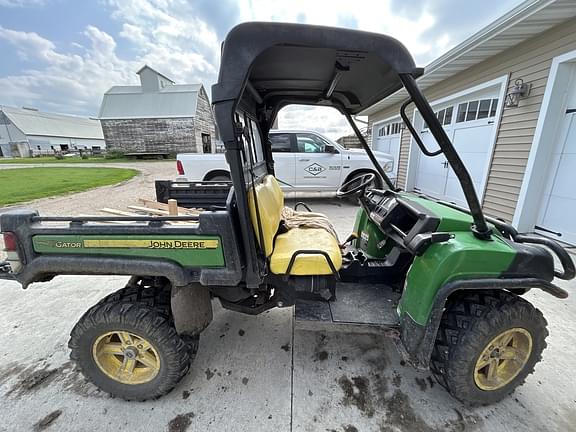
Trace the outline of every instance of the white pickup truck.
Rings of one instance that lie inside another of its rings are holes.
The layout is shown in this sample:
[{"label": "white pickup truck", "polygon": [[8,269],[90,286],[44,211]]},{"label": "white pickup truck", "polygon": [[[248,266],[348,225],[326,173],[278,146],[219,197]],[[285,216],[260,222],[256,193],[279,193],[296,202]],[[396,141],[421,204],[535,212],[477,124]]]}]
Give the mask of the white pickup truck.
[{"label": "white pickup truck", "polygon": [[[308,130],[271,130],[269,136],[272,146],[275,174],[282,187],[286,191],[335,191],[345,182],[357,176],[372,172],[377,173],[365,152],[361,150],[347,149],[318,133]],[[223,154],[203,154],[190,153],[177,155],[178,174],[190,181],[205,181],[209,180],[218,181],[230,180],[229,168]],[[393,175],[394,161],[392,156],[386,153],[374,151],[375,156],[389,177]],[[377,174],[375,187],[381,187],[384,182]],[[396,180],[391,177],[392,183]]]}]

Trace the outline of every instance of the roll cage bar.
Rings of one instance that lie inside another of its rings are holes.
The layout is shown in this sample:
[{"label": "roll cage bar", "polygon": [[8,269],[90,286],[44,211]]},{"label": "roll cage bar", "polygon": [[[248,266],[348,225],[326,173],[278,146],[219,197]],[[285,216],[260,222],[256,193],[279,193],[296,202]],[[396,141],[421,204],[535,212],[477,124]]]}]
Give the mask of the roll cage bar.
[{"label": "roll cage bar", "polygon": [[[377,171],[391,189],[397,190],[377,161],[372,151],[353,120],[353,116],[403,87],[408,91],[409,98],[402,106],[400,114],[410,132],[425,155],[432,156],[443,153],[461,184],[473,221],[471,230],[478,239],[489,240],[492,234],[484,216],[469,173],[415,80],[424,73],[422,68],[417,68],[409,52],[400,42],[388,36],[346,29],[296,24],[251,22],[238,25],[231,30],[223,44],[218,82],[211,88],[216,120],[225,149],[235,193],[237,209],[242,222],[250,219],[247,194],[250,186],[266,173],[274,174],[274,163],[268,139],[268,133],[280,109],[289,104],[328,106],[338,109],[346,118]],[[245,282],[249,288],[255,288],[261,283],[263,272],[262,257],[258,255],[254,236],[249,223],[241,223],[240,228],[246,262]],[[406,107],[412,103],[416,107],[439,145],[439,151],[430,152],[423,144],[406,114]],[[254,161],[254,146],[261,145],[263,161]],[[249,132],[253,134],[251,140],[247,131],[248,126],[238,121],[238,113],[243,113],[245,119],[250,121]]]}]

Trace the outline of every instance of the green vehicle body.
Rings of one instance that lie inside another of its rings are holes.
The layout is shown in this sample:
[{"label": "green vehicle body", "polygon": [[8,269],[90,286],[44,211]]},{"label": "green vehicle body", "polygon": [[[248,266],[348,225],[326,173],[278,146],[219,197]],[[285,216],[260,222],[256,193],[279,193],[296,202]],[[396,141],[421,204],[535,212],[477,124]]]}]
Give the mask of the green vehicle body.
[{"label": "green vehicle body", "polygon": [[32,238],[34,251],[40,254],[53,255],[63,254],[115,256],[121,257],[166,259],[174,262],[184,267],[223,267],[225,263],[221,240],[219,236],[195,235],[176,236],[171,235],[37,235]]},{"label": "green vehicle body", "polygon": [[[7,261],[0,263],[0,279],[18,280],[24,288],[35,282],[46,282],[59,275],[132,275],[128,288],[169,288],[171,312],[176,332],[189,341],[198,336],[212,320],[212,298],[217,298],[225,309],[255,315],[276,307],[312,305],[309,315],[332,324],[351,322],[333,319],[329,303],[337,301],[336,287],[356,295],[354,284],[378,285],[371,300],[383,299],[393,306],[398,298],[397,315],[382,325],[401,341],[401,348],[414,366],[428,368],[444,311],[461,300],[463,291],[506,290],[508,295],[520,295],[535,287],[560,298],[566,298],[568,292],[552,283],[554,277],[570,281],[576,274],[573,261],[561,245],[549,239],[522,234],[505,222],[485,217],[471,177],[434,112],[415,82],[422,74],[403,45],[389,37],[355,31],[274,23],[246,23],[234,29],[222,45],[220,74],[212,92],[214,114],[230,171],[230,183],[221,202],[207,200],[224,181],[182,182],[165,199],[193,204],[188,207],[205,209],[196,216],[79,216],[43,217],[33,210],[17,209],[0,215],[0,228],[9,247]],[[333,106],[344,115],[374,166],[374,172],[352,178],[340,186],[337,197],[361,195],[351,243],[342,245],[334,238],[330,246],[299,244],[287,250],[290,261],[284,272],[271,272],[271,251],[263,247],[262,217],[272,218],[275,224],[271,238],[287,229],[278,195],[266,179],[275,176],[273,150],[268,134],[280,109],[289,104]],[[427,157],[443,153],[461,184],[468,210],[399,190],[388,177],[352,118],[378,101],[395,93],[403,87],[410,97],[401,106],[400,114],[415,142]],[[419,112],[440,149],[429,153],[405,111],[411,103]],[[303,274],[290,272],[297,257],[324,256],[331,273],[312,270]],[[362,312],[364,297],[349,308],[359,316],[354,323],[374,325]],[[563,270],[555,269],[552,252],[560,262]],[[381,188],[372,187],[378,175],[383,182]],[[384,299],[382,287],[395,295]],[[194,200],[184,192],[196,190]],[[257,188],[264,190],[259,204]],[[339,259],[335,267],[331,253]],[[269,208],[279,212],[271,217]]]},{"label": "green vehicle body", "polygon": [[[407,273],[403,294],[398,307],[398,313],[400,320],[406,314],[419,325],[425,326],[429,321],[438,291],[449,282],[467,279],[498,278],[509,269],[517,253],[496,231],[491,241],[479,240],[469,229],[473,222],[470,215],[433,201],[410,194],[402,193],[402,198],[427,208],[440,219],[437,231],[450,233],[454,236],[450,241],[430,245],[422,256],[415,257]],[[371,220],[363,209],[358,209],[353,232],[357,234],[356,247],[362,250],[369,256],[375,258],[384,258],[394,242],[379,249],[378,245],[386,237]]]}]

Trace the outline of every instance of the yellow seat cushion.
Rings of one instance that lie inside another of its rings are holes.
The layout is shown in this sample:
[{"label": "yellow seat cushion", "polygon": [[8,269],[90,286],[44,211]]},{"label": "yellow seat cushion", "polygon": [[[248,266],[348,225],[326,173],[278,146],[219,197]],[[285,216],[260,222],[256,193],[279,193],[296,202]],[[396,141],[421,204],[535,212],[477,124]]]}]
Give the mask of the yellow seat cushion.
[{"label": "yellow seat cushion", "polygon": [[[320,250],[324,251],[329,255],[336,270],[340,270],[342,263],[342,257],[340,248],[336,239],[330,233],[323,229],[317,228],[292,228],[287,232],[277,236],[274,246],[274,250],[270,258],[270,271],[275,274],[285,274],[291,259],[294,253],[299,250]],[[312,255],[298,255],[290,272],[291,275],[321,275],[332,274],[332,271],[325,257],[319,253]]]},{"label": "yellow seat cushion", "polygon": [[[281,212],[284,206],[284,195],[275,177],[271,175],[266,175],[262,180],[248,190],[248,202],[251,220],[257,239],[267,258],[271,255],[273,250],[274,238],[278,230],[281,219]],[[256,199],[259,211],[260,220],[260,224],[262,231],[262,240],[260,237],[260,233],[254,195],[256,195]]]}]

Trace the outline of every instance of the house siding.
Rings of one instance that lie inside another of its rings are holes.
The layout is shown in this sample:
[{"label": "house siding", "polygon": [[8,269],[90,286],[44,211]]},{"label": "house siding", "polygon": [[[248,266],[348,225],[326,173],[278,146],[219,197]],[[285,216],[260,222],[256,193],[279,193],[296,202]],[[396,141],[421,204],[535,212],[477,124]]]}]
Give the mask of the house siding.
[{"label": "house siding", "polygon": [[[498,127],[497,137],[483,200],[483,207],[489,215],[512,221],[525,171],[544,94],[553,57],[576,49],[576,19],[572,19],[536,36],[425,90],[426,97],[431,101],[447,96],[505,75],[509,76],[508,89],[512,87],[516,79],[521,78],[526,83],[532,83],[531,93],[528,98],[520,100],[519,106],[515,108],[504,108]],[[405,186],[407,177],[408,155],[411,141],[408,131],[403,130],[398,177],[399,185]],[[400,104],[369,116],[370,124],[398,113]],[[408,113],[412,119],[413,111]]]}]

